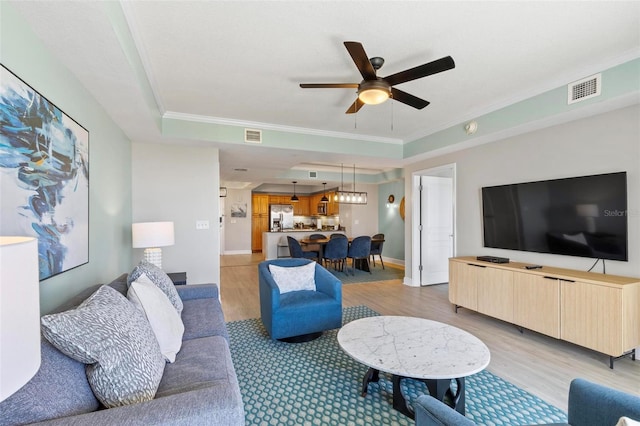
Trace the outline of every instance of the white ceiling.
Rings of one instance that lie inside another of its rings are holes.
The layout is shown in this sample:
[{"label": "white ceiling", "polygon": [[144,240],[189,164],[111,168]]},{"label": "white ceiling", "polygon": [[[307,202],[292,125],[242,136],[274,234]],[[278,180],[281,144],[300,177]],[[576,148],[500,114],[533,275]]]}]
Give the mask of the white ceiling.
[{"label": "white ceiling", "polygon": [[[72,71],[134,142],[195,143],[162,136],[157,125],[158,114],[195,116],[244,125],[327,132],[379,138],[390,143],[408,142],[640,56],[640,2],[594,1],[468,1],[125,1],[119,2],[33,1],[12,3],[54,54]],[[342,43],[349,40],[362,42],[369,57],[382,56],[386,62],[378,74],[384,76],[450,55],[455,59],[456,69],[403,84],[397,87],[432,103],[421,111],[392,100],[378,106],[364,106],[357,115],[343,113],[356,97],[353,89],[300,89],[298,83],[359,82],[361,77]],[[412,159],[381,159],[249,146],[203,142],[220,148],[222,182],[278,182],[277,175],[303,163],[333,165],[358,163],[370,169],[398,168]],[[135,45],[130,50],[120,36],[127,26]],[[144,65],[144,75],[136,74],[139,61]]]}]

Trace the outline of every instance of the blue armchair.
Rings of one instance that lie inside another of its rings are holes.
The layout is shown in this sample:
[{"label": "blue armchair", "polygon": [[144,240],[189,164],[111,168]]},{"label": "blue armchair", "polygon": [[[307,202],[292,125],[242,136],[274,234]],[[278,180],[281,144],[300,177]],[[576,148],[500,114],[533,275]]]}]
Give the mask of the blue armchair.
[{"label": "blue armchair", "polygon": [[342,326],[342,283],[321,265],[315,264],[315,279],[316,291],[307,290],[295,291],[281,294],[278,287],[269,270],[269,265],[275,265],[283,267],[294,267],[309,264],[310,260],[298,258],[277,259],[261,262],[258,267],[261,316],[264,325],[272,339],[278,339],[288,341],[307,341],[319,336],[322,331],[338,328]]},{"label": "blue armchair", "polygon": [[[618,422],[619,418],[624,416],[640,422],[640,397],[626,393],[578,378],[573,380],[570,385],[568,403],[568,421],[571,426],[591,426],[614,425]],[[415,403],[416,426],[473,426],[475,423],[435,398],[428,395],[423,395],[418,398]]]}]

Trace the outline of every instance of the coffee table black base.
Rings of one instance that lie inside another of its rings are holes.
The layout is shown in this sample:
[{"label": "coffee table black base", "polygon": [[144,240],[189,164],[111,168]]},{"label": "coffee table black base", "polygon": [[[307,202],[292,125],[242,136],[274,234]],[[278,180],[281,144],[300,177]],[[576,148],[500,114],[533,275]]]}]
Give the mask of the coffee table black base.
[{"label": "coffee table black base", "polygon": [[[425,383],[429,391],[430,395],[446,404],[465,416],[465,382],[464,377],[452,379],[456,381],[457,386],[455,394],[451,387],[451,379],[413,379],[419,380]],[[393,395],[393,408],[411,418],[415,419],[415,414],[412,406],[408,404],[401,387],[401,381],[407,377],[392,375]],[[366,396],[368,385],[371,382],[379,382],[379,370],[369,368],[363,379],[363,384],[361,396]]]},{"label": "coffee table black base", "polygon": [[315,333],[311,333],[298,336],[295,336],[286,338],[278,339],[280,341],[288,343],[303,343],[308,342],[314,340],[318,338],[322,335],[322,332],[317,332]]}]

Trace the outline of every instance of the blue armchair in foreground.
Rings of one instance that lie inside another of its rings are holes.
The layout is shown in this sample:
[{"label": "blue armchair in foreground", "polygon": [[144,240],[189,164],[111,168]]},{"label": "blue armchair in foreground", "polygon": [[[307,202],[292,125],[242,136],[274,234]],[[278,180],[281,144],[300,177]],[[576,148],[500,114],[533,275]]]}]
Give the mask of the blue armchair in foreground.
[{"label": "blue armchair in foreground", "polygon": [[290,259],[277,259],[261,262],[258,267],[261,316],[264,325],[272,339],[277,339],[292,342],[302,342],[311,340],[320,336],[323,331],[342,327],[342,283],[322,266],[315,264],[315,273],[314,278],[316,290],[302,290],[281,292],[269,268],[270,265],[288,268],[294,268],[308,265],[312,261],[295,257]]},{"label": "blue armchair in foreground", "polygon": [[[629,394],[578,378],[573,380],[570,385],[568,401],[568,424],[572,426],[593,426],[616,425],[621,417],[626,417],[632,420],[640,421],[640,396]],[[416,426],[471,426],[476,424],[435,398],[428,395],[422,395],[415,401]]]}]

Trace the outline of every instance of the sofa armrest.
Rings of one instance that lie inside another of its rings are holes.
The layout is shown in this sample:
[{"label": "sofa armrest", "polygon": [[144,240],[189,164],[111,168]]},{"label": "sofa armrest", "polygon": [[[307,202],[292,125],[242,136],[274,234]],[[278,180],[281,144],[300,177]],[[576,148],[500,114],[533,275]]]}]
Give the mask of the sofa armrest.
[{"label": "sofa armrest", "polygon": [[474,426],[475,423],[437,399],[429,395],[422,395],[416,399],[414,403],[415,417],[415,422],[416,426]]},{"label": "sofa armrest", "polygon": [[316,290],[320,292],[324,293],[328,295],[335,300],[342,301],[342,282],[331,273],[322,266],[316,263],[315,277],[314,278],[316,286]]},{"label": "sofa armrest", "polygon": [[602,425],[610,424],[614,425],[618,422],[619,418],[625,416],[640,422],[640,396],[630,394],[594,383],[579,378],[573,380],[570,385],[568,403],[568,422],[572,425],[578,426],[595,424]]},{"label": "sofa armrest", "polygon": [[187,300],[209,298],[218,298],[219,290],[217,284],[198,284],[194,285],[181,285],[175,287],[180,297],[183,301]]},{"label": "sofa armrest", "polygon": [[218,386],[212,386],[156,399],[149,401],[125,406],[106,409],[80,415],[60,418],[33,424],[45,426],[77,426],[90,424],[94,426],[130,425],[137,426],[159,425],[186,426],[196,425],[219,426],[244,425],[244,413],[242,401],[230,405],[227,398],[220,398],[217,394],[228,390]]}]

